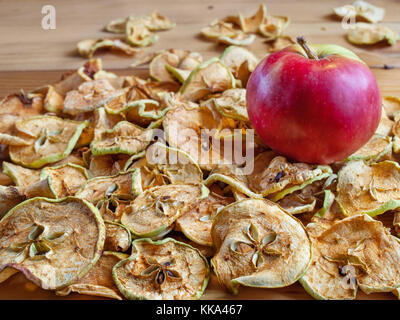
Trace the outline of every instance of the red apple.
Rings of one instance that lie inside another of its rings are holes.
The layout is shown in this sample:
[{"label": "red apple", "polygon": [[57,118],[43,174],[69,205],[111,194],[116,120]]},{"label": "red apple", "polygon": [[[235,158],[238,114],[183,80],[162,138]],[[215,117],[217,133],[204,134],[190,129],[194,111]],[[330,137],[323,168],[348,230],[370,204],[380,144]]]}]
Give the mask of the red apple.
[{"label": "red apple", "polygon": [[247,108],[250,120],[261,139],[271,148],[288,157],[301,162],[327,164],[344,159],[356,151],[371,138],[378,126],[381,115],[381,98],[376,80],[366,64],[351,51],[336,45],[307,45],[303,37],[299,37],[297,43],[278,52],[271,54],[261,61],[252,74],[247,85]]}]

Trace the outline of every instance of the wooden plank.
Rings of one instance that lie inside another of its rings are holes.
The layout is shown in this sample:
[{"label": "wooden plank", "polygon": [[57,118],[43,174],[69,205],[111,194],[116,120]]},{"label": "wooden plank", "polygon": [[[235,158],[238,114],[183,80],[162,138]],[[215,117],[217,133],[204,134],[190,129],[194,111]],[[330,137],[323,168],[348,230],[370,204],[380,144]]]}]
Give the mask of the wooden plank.
[{"label": "wooden plank", "polygon": [[[172,47],[199,51],[206,59],[220,54],[225,47],[205,40],[199,36],[199,30],[214,20],[240,11],[249,15],[255,12],[261,0],[221,0],[217,1],[205,0],[150,0],[146,1],[136,0],[71,0],[67,1],[57,0],[51,1],[57,11],[57,30],[41,30],[41,9],[44,3],[40,0],[20,1],[0,0],[0,97],[22,89],[28,91],[40,86],[56,82],[64,71],[75,69],[86,61],[78,56],[75,47],[78,41],[89,38],[108,37],[113,36],[102,31],[103,25],[112,19],[130,14],[145,14],[157,9],[178,24],[173,30],[159,33],[160,40],[149,49],[156,51]],[[345,40],[346,31],[342,28],[340,20],[332,15],[332,8],[353,2],[350,0],[331,0],[327,1],[313,0],[269,0],[267,4],[268,10],[271,14],[289,16],[292,21],[287,34],[294,36],[305,35],[310,42],[327,43],[335,43],[354,50],[370,66],[392,65],[400,67],[400,42],[393,47],[381,45],[369,47],[352,45]],[[203,299],[311,299],[298,283],[289,287],[271,290],[263,289],[241,288],[239,295],[234,298],[221,287],[213,276]],[[56,299],[54,293],[42,290],[27,282],[22,275],[17,275],[0,285],[0,299]],[[99,55],[103,60],[104,68],[122,75],[134,74],[145,77],[149,74],[145,67],[128,69],[131,58],[123,56],[107,53]],[[373,69],[383,95],[400,95],[400,69],[387,70]],[[372,3],[387,8],[384,23],[400,32],[400,2],[395,0],[379,0]],[[267,46],[262,38],[258,37],[249,48],[261,58],[267,51]],[[358,299],[395,299],[390,293],[367,295],[360,293]],[[85,299],[92,298],[74,294],[66,299]],[[389,221],[391,217],[385,215],[385,219]]]}]

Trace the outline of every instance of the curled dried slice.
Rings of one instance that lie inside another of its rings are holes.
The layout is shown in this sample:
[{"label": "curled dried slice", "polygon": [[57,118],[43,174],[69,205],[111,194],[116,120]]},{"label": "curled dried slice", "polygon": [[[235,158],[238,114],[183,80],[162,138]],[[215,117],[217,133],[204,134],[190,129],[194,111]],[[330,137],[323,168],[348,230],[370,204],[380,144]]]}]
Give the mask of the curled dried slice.
[{"label": "curled dried slice", "polygon": [[267,45],[269,46],[268,51],[271,52],[276,52],[281,50],[291,45],[297,43],[289,36],[281,36],[272,41],[268,41]]},{"label": "curled dried slice", "polygon": [[4,216],[8,211],[18,204],[25,200],[25,196],[19,191],[19,189],[13,186],[0,186],[0,218]]},{"label": "curled dried slice", "polygon": [[115,175],[122,171],[127,171],[123,170],[129,158],[130,155],[118,154],[116,155],[109,155],[93,156],[90,158],[89,171],[91,177],[104,176],[108,176]]},{"label": "curled dried slice", "polygon": [[148,46],[152,44],[158,40],[158,36],[149,30],[143,22],[143,21],[140,17],[138,18],[129,19],[126,23],[126,27],[125,32],[126,40],[130,45],[142,47]]},{"label": "curled dried slice", "polygon": [[238,32],[234,37],[221,36],[217,38],[217,41],[221,43],[228,44],[226,45],[244,46],[252,44],[256,37],[252,34],[247,34],[242,32]]},{"label": "curled dried slice", "polygon": [[314,257],[310,268],[300,281],[308,293],[318,299],[355,299],[358,286],[364,293],[379,292],[389,292],[400,286],[400,271],[398,267],[398,261],[400,257],[400,244],[381,223],[366,215],[357,215],[338,221],[326,230],[312,238],[314,249]]},{"label": "curled dried slice", "polygon": [[236,88],[238,89],[229,89],[223,92],[221,96],[215,98],[211,98],[215,108],[222,116],[245,122],[249,122],[246,105],[246,89],[242,89]]},{"label": "curled dried slice", "polygon": [[78,165],[72,164],[64,164],[59,166],[51,167],[47,167],[41,170],[40,179],[41,180],[49,179],[49,185],[50,189],[54,196],[51,198],[60,198],[74,195],[81,187],[85,183],[88,178],[88,174],[85,168]]},{"label": "curled dried slice", "polygon": [[97,50],[102,49],[106,49],[114,51],[118,51],[123,53],[127,55],[132,55],[136,54],[138,50],[132,47],[119,39],[89,39],[78,42],[77,47],[79,53],[82,57],[91,58],[93,57]]},{"label": "curled dried slice", "polygon": [[386,26],[374,24],[358,22],[349,31],[347,37],[348,41],[354,44],[360,45],[369,44],[374,44],[382,41],[386,41],[390,45],[394,45],[399,38],[399,34],[395,31]]},{"label": "curled dried slice", "polygon": [[91,204],[83,200],[72,197],[65,198],[60,200],[53,200],[39,197],[25,201],[12,209],[0,222],[0,270],[9,267],[19,270],[30,280],[44,289],[54,290],[67,286],[84,276],[98,260],[104,245],[105,233],[105,227],[98,210]]},{"label": "curled dried slice", "polygon": [[199,299],[203,293],[208,283],[209,277],[209,269],[208,262],[198,250],[185,243],[177,241],[171,238],[167,238],[163,240],[154,242],[149,239],[140,239],[133,242],[133,251],[132,256],[125,260],[120,261],[113,269],[113,278],[121,293],[128,299],[176,300],[191,299]]},{"label": "curled dried slice", "polygon": [[239,29],[235,28],[234,24],[224,21],[218,21],[211,23],[211,25],[201,29],[201,34],[205,37],[211,39],[216,40],[221,37],[232,38],[236,37],[237,35],[242,33]]},{"label": "curled dried slice", "polygon": [[371,216],[375,216],[383,213],[389,210],[394,210],[400,206],[400,167],[397,162],[389,161],[385,161],[368,165],[362,161],[351,161],[338,172],[337,196],[337,200],[342,210],[345,215],[355,215],[363,213]]},{"label": "curled dried slice", "polygon": [[289,194],[297,190],[300,190],[313,182],[327,178],[332,172],[331,168],[328,166],[319,166],[302,163],[291,163],[287,161],[287,159],[281,156],[277,156],[274,152],[267,151],[258,155],[254,161],[254,172],[247,176],[250,188],[254,191],[260,193],[264,196],[268,196],[273,201],[277,201]]},{"label": "curled dried slice", "polygon": [[268,16],[259,27],[259,30],[260,34],[266,38],[266,41],[272,41],[278,38],[283,35],[284,32],[288,26],[290,22],[289,18],[285,16]]},{"label": "curled dried slice", "polygon": [[118,196],[112,196],[101,199],[96,205],[99,210],[102,217],[105,222],[113,222],[118,223],[120,222],[120,218],[122,214],[125,209],[125,207],[129,205],[129,200],[127,200],[119,199]]},{"label": "curled dried slice", "polygon": [[129,200],[133,199],[136,195],[134,187],[136,178],[137,180],[138,171],[134,170],[130,170],[126,172],[121,172],[117,175],[111,176],[96,177],[88,180],[82,188],[76,193],[76,197],[77,197],[96,203],[101,200],[105,198],[117,197],[119,199],[125,200]]},{"label": "curled dried slice", "polygon": [[202,58],[200,54],[186,50],[172,49],[163,51],[155,56],[149,65],[151,77],[158,81],[174,81],[175,78],[170,74],[173,69],[175,73],[180,74],[183,70],[188,76],[192,70],[198,65],[202,62]]},{"label": "curled dried slice", "polygon": [[395,116],[400,110],[400,98],[395,96],[384,96],[382,99],[382,101],[383,107],[386,112],[387,116],[391,119],[393,119]]},{"label": "curled dried slice", "polygon": [[245,86],[250,75],[253,71],[257,65],[259,61],[255,55],[248,50],[244,48],[237,46],[230,46],[221,54],[220,58],[221,62],[227,66],[231,71],[235,78],[240,80],[243,86]]},{"label": "curled dried slice", "polygon": [[145,149],[150,143],[153,137],[153,129],[144,129],[127,121],[121,121],[111,129],[106,129],[98,139],[92,141],[91,146],[91,151],[93,155],[120,154],[127,154],[131,155],[139,153]]},{"label": "curled dried slice", "polygon": [[267,9],[265,5],[264,4],[260,4],[258,11],[251,17],[248,18],[239,13],[238,17],[238,21],[241,28],[243,32],[247,32],[254,33],[258,32],[259,30],[260,25],[264,22],[267,17]]},{"label": "curled dried slice", "polygon": [[13,183],[17,186],[23,189],[34,183],[38,182],[40,179],[40,170],[34,170],[22,167],[9,162],[4,161],[2,164],[3,169],[3,173],[10,177]]},{"label": "curled dried slice", "polygon": [[254,287],[272,288],[288,286],[298,280],[307,270],[312,258],[312,247],[311,242],[301,222],[281,209],[278,205],[267,200],[255,199],[249,199],[230,204],[220,211],[213,221],[212,238],[217,251],[211,262],[220,283],[237,295],[239,285]]},{"label": "curled dried slice", "polygon": [[375,6],[369,3],[364,1],[358,0],[351,5],[347,5],[340,7],[334,8],[333,10],[336,15],[343,18],[352,19],[356,19],[356,18],[368,21],[368,22],[375,23],[382,21],[385,14],[385,9]]},{"label": "curled dried slice", "polygon": [[120,300],[122,300],[118,289],[114,283],[112,276],[112,268],[120,261],[129,257],[129,255],[118,252],[109,251],[105,251],[91,270],[86,275],[76,282],[62,289],[56,291],[56,294],[60,296],[66,296],[73,292],[85,295],[96,296]]},{"label": "curled dried slice", "polygon": [[227,205],[233,202],[233,198],[223,196],[211,191],[207,197],[199,199],[192,204],[190,209],[182,216],[177,219],[175,229],[182,232],[187,238],[198,244],[205,246],[212,246],[211,229],[213,219],[220,210]]},{"label": "curled dried slice", "polygon": [[375,161],[379,161],[385,158],[390,158],[392,149],[393,142],[391,137],[385,137],[375,134],[366,144],[353,154],[346,159],[347,161],[356,160]]},{"label": "curled dried slice", "polygon": [[130,248],[132,240],[131,234],[128,228],[121,224],[115,222],[105,221],[106,233],[106,237],[104,246],[104,250],[120,252],[126,252]]},{"label": "curled dried slice", "polygon": [[109,81],[105,79],[96,80],[85,82],[79,86],[77,90],[72,90],[67,93],[64,101],[63,110],[64,113],[72,115],[77,115],[82,113],[89,112],[101,107],[106,106],[109,108],[117,108],[121,106],[125,103],[125,90],[121,89],[117,90],[111,85]]},{"label": "curled dried slice", "polygon": [[180,92],[184,100],[197,101],[212,93],[222,92],[228,89],[235,88],[235,80],[229,69],[217,58],[213,58],[201,64],[194,69],[182,85]]},{"label": "curled dried slice", "polygon": [[203,188],[198,185],[178,184],[168,185],[156,186],[146,190],[142,193],[126,207],[121,217],[121,223],[128,227],[135,237],[155,237],[164,232],[170,231],[175,220],[186,212],[194,202],[201,198],[204,194]]},{"label": "curled dried slice", "polygon": [[27,119],[21,119],[16,122],[17,136],[22,138],[30,143],[26,146],[9,146],[10,157],[13,162],[29,168],[38,168],[50,163],[54,163],[63,159],[71,153],[83,130],[87,126],[87,122],[82,122],[64,119],[53,116],[38,116]]}]

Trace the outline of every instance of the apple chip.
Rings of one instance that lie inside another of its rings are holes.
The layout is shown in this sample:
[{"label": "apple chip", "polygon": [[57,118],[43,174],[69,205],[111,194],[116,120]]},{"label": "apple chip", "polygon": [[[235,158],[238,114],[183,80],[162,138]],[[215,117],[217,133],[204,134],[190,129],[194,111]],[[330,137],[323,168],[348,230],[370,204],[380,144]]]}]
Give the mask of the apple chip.
[{"label": "apple chip", "polygon": [[103,79],[101,80],[96,80],[85,82],[76,90],[69,91],[66,95],[63,107],[63,112],[70,115],[77,115],[81,113],[89,112],[101,107],[106,106],[109,108],[117,108],[125,104],[125,90],[117,90],[110,84],[108,80]]},{"label": "apple chip", "polygon": [[141,18],[131,18],[126,23],[125,30],[126,40],[130,45],[135,46],[143,47],[148,46],[154,43],[158,40],[158,36],[156,35],[148,29]]},{"label": "apple chip", "polygon": [[250,45],[254,41],[255,37],[254,35],[250,35],[245,33],[236,27],[235,24],[222,20],[214,21],[211,25],[201,29],[201,33],[205,38],[230,45]]},{"label": "apple chip", "polygon": [[138,171],[134,170],[130,170],[126,172],[120,172],[119,174],[112,176],[108,176],[96,177],[88,180],[80,190],[76,193],[76,197],[84,199],[93,203],[97,203],[99,201],[103,199],[114,197],[123,200],[129,200],[133,199],[136,195],[135,187],[135,180],[137,179]]},{"label": "apple chip", "polygon": [[289,18],[285,16],[267,16],[259,27],[259,31],[262,36],[266,38],[266,41],[272,41],[282,36],[285,30],[288,26],[290,22]]},{"label": "apple chip", "polygon": [[0,186],[0,218],[1,218],[11,209],[18,204],[25,200],[25,196],[21,193],[17,187],[13,186]]},{"label": "apple chip", "polygon": [[27,119],[20,119],[15,124],[17,131],[17,137],[24,139],[30,144],[23,146],[9,146],[10,159],[15,163],[30,168],[39,168],[47,164],[56,162],[61,160],[68,156],[72,151],[81,134],[88,123],[58,118],[54,116],[37,116]]},{"label": "apple chip", "polygon": [[121,224],[114,222],[109,221],[105,221],[106,232],[106,236],[104,246],[104,250],[120,252],[126,252],[130,248],[132,240],[131,234],[128,228]]},{"label": "apple chip", "polygon": [[96,296],[118,300],[122,300],[118,289],[114,283],[112,276],[112,268],[120,261],[129,257],[129,255],[118,252],[109,251],[105,251],[91,270],[86,275],[76,282],[62,289],[56,291],[56,294],[60,296],[66,296],[73,292],[85,295]]},{"label": "apple chip", "polygon": [[120,154],[128,154],[130,155],[137,154],[144,150],[150,143],[153,138],[153,129],[144,129],[127,121],[121,121],[115,125],[112,129],[106,129],[98,139],[92,141],[91,146],[91,151],[93,155]]},{"label": "apple chip", "polygon": [[237,295],[239,285],[254,287],[273,288],[288,286],[297,281],[307,270],[312,258],[312,247],[311,242],[301,222],[281,209],[278,205],[267,200],[255,199],[249,199],[230,204],[220,211],[214,219],[212,229],[212,238],[217,251],[212,259],[211,263],[220,283]]},{"label": "apple chip", "polygon": [[338,175],[337,194],[337,200],[344,214],[350,216],[363,213],[372,216],[372,217],[400,207],[400,168],[399,163],[387,160],[377,163],[373,163],[368,165],[363,161],[351,161],[339,171]]},{"label": "apple chip", "polygon": [[155,237],[162,233],[170,231],[175,220],[186,212],[194,202],[201,198],[204,194],[203,188],[198,185],[179,184],[156,186],[146,190],[142,193],[126,207],[121,217],[121,223],[128,227],[134,236],[142,238],[145,237]]},{"label": "apple chip", "polygon": [[368,23],[358,22],[349,31],[347,37],[348,41],[354,44],[361,45],[375,44],[382,41],[386,41],[390,45],[395,45],[395,44],[399,38],[399,34],[395,31],[386,26]]},{"label": "apple chip", "polygon": [[383,106],[382,109],[381,118],[378,127],[375,132],[375,135],[378,135],[383,137],[387,137],[392,135],[392,129],[395,122],[390,119],[387,114]]},{"label": "apple chip", "polygon": [[107,154],[109,155],[92,156],[90,160],[89,168],[89,172],[91,177],[104,176],[108,176],[115,175],[124,170],[123,170],[129,158],[129,155],[119,154],[114,155],[112,154]]},{"label": "apple chip", "polygon": [[[258,11],[251,17],[248,18],[239,13],[237,21],[239,24],[243,32],[250,33],[255,33],[259,31],[260,26],[264,21],[267,17],[267,9],[265,5],[264,4],[260,4]],[[235,19],[232,20],[235,21]]]},{"label": "apple chip", "polygon": [[346,159],[347,161],[356,160],[375,161],[375,162],[390,158],[392,149],[392,145],[393,145],[391,137],[385,137],[375,134],[366,144],[353,154]]},{"label": "apple chip", "polygon": [[0,270],[9,267],[19,270],[30,280],[44,289],[53,290],[62,288],[73,283],[85,275],[99,259],[104,244],[105,234],[105,227],[98,210],[86,201],[72,197],[59,200],[52,200],[44,198],[36,198],[28,200],[14,207],[0,222]]},{"label": "apple chip", "polygon": [[277,156],[274,152],[268,151],[258,155],[254,161],[254,172],[247,177],[249,183],[249,187],[255,192],[260,193],[264,196],[268,196],[273,201],[277,201],[283,198],[287,195],[295,191],[299,190],[316,181],[328,178],[332,171],[329,166],[323,166],[311,165],[303,163],[289,163],[286,158],[281,156]]},{"label": "apple chip", "polygon": [[136,54],[138,50],[132,47],[119,39],[89,39],[78,42],[77,47],[79,54],[83,57],[88,58],[92,58],[96,52],[101,49],[104,49],[121,52],[127,55],[132,55]]},{"label": "apple chip", "polygon": [[194,69],[182,85],[180,92],[183,98],[192,101],[197,101],[212,93],[222,92],[231,88],[235,88],[235,80],[229,69],[217,58],[213,58],[201,64]]},{"label": "apple chip", "polygon": [[131,257],[121,261],[114,266],[113,271],[113,279],[121,293],[128,299],[174,300],[195,299],[199,299],[207,286],[209,278],[209,269],[208,262],[198,250],[185,243],[180,242],[171,238],[167,238],[163,240],[154,242],[149,239],[138,239],[133,242],[133,251]]},{"label": "apple chip", "polygon": [[102,199],[98,201],[96,205],[102,217],[105,222],[112,222],[119,223],[120,221],[121,216],[125,209],[129,204],[130,200],[129,199],[127,200],[119,199],[117,194],[116,196],[110,195],[112,196],[107,196]]},{"label": "apple chip", "polygon": [[192,70],[201,63],[203,62],[202,57],[199,53],[193,52],[186,50],[169,49],[163,51],[154,57],[149,66],[150,72],[151,77],[158,81],[164,81],[168,82],[175,81],[175,77],[179,82],[183,82],[189,75]]},{"label": "apple chip", "polygon": [[176,224],[175,229],[180,231],[189,239],[198,244],[205,246],[213,246],[211,235],[212,222],[217,213],[225,206],[233,202],[233,198],[223,196],[211,191],[207,197],[195,201],[187,212],[176,220]]},{"label": "apple chip", "polygon": [[275,52],[279,51],[291,45],[296,43],[291,36],[281,36],[271,41],[268,41],[267,44],[269,48],[268,51],[272,53]]},{"label": "apple chip", "polygon": [[382,100],[383,107],[386,112],[387,116],[391,119],[393,119],[395,116],[400,110],[400,98],[395,96],[384,96]]},{"label": "apple chip", "polygon": [[4,161],[2,164],[3,169],[3,173],[9,176],[14,184],[22,189],[24,189],[30,185],[34,184],[40,180],[40,171],[26,168],[9,162]]},{"label": "apple chip", "polygon": [[306,274],[300,281],[307,292],[317,299],[355,299],[358,287],[367,294],[374,292],[389,292],[400,286],[400,272],[398,265],[400,258],[400,244],[381,223],[366,215],[356,215],[337,222],[317,236],[312,238],[314,249],[314,256],[311,266]]},{"label": "apple chip", "polygon": [[350,19],[359,19],[373,23],[379,22],[383,20],[385,13],[385,9],[375,6],[369,3],[364,1],[358,0],[351,5],[347,5],[339,7],[333,9],[334,12],[338,17]]},{"label": "apple chip", "polygon": [[221,54],[220,58],[221,62],[227,66],[231,71],[234,77],[242,82],[242,85],[245,86],[250,75],[252,71],[253,72],[259,61],[252,52],[246,49],[238,46],[230,46]]},{"label": "apple chip", "polygon": [[74,195],[81,187],[85,183],[88,178],[88,174],[85,168],[78,165],[72,164],[65,164],[57,166],[53,167],[45,167],[41,172],[40,176],[40,180],[49,179],[49,185],[50,189],[54,196],[51,198],[60,198]]}]

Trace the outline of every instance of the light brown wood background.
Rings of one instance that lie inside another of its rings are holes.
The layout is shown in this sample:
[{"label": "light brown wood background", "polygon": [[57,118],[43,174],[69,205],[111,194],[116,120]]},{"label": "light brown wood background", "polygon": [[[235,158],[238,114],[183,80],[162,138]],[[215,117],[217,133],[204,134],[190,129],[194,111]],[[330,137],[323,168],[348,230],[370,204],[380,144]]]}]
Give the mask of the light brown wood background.
[{"label": "light brown wood background", "polygon": [[[9,93],[23,89],[27,91],[36,87],[57,81],[63,72],[79,67],[85,62],[77,53],[75,47],[77,42],[84,39],[106,37],[111,35],[102,31],[103,27],[109,20],[129,15],[147,14],[156,9],[178,24],[173,30],[159,33],[159,41],[150,49],[158,50],[168,48],[188,49],[199,52],[206,58],[219,55],[225,47],[203,40],[199,35],[199,30],[214,20],[240,11],[249,15],[257,10],[260,0],[108,0],[53,0],[49,1],[35,0],[0,0],[0,98]],[[335,43],[346,47],[354,51],[371,66],[393,65],[398,68],[391,70],[373,69],[383,95],[400,95],[400,41],[393,47],[383,45],[367,46],[354,46],[347,42],[345,37],[346,31],[342,29],[340,21],[332,15],[332,8],[341,5],[350,4],[353,0],[306,0],[302,1],[288,0],[264,0],[270,14],[290,16],[291,24],[287,32],[291,36],[305,35],[309,42],[320,43]],[[238,296],[234,297],[224,291],[213,278],[203,298],[208,299],[310,299],[299,284],[280,289],[260,289],[242,288]],[[25,282],[21,274],[0,285],[0,299],[36,299],[40,298],[51,299],[57,297],[51,292],[47,292]],[[146,74],[146,67],[128,68],[131,61],[129,57],[106,53],[100,55],[105,69],[114,71],[120,74]],[[386,8],[386,14],[382,23],[400,32],[400,0],[369,0],[374,4]],[[50,3],[56,7],[56,30],[42,30],[41,25],[41,7]],[[265,55],[267,47],[262,38],[258,38],[249,48],[260,57]],[[359,299],[391,299],[395,297],[390,294],[376,294],[367,296],[360,293]],[[84,296],[72,295],[68,298],[78,299],[89,298]]]}]

